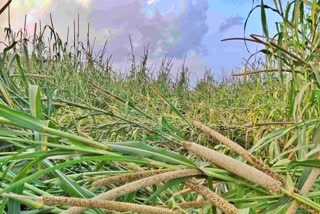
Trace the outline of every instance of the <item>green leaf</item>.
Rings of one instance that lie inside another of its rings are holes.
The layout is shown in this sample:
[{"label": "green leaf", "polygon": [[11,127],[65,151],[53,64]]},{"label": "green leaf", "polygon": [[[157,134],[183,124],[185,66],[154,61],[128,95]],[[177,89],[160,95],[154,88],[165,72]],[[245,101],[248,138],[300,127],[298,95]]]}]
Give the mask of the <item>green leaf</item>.
[{"label": "green leaf", "polygon": [[96,147],[97,148],[104,149],[108,150],[108,147],[101,143],[96,141],[79,136],[58,130],[50,128],[48,128],[39,120],[23,112],[14,110],[0,104],[0,117],[7,119],[17,125],[17,126],[29,129],[43,133],[47,133],[65,138],[69,139],[72,141],[77,141],[84,144]]},{"label": "green leaf", "polygon": [[[62,150],[53,149],[55,150],[46,151],[42,151],[26,152],[19,152],[11,153],[8,155],[1,155],[0,157],[0,161],[15,160],[26,160],[30,159],[39,158],[42,156],[48,158],[46,157],[50,157],[60,155],[68,155],[77,154],[80,152],[68,151],[64,149]],[[4,163],[3,161],[2,164]]]},{"label": "green leaf", "polygon": [[243,209],[239,209],[237,214],[250,214],[250,208],[245,208]]},{"label": "green leaf", "polygon": [[38,86],[36,85],[29,85],[29,91],[30,107],[31,115],[32,115],[36,118],[40,120],[43,120],[44,118],[43,116],[41,103],[40,90]]},{"label": "green leaf", "polygon": [[300,161],[294,160],[292,161],[288,164],[287,171],[288,169],[288,171],[292,169],[292,168],[301,167],[309,167],[320,168],[320,160],[312,160]]},{"label": "green leaf", "polygon": [[264,35],[268,38],[269,38],[268,28],[266,16],[265,6],[263,0],[261,2],[261,19],[263,31]]},{"label": "green leaf", "polygon": [[[281,83],[283,83],[284,79],[283,64],[282,56],[282,52],[281,50],[277,50],[278,57],[277,59],[278,67],[278,71],[280,75],[279,75]],[[281,31],[278,35],[278,39],[277,41],[279,46],[282,46],[283,34]]]},{"label": "green leaf", "polygon": [[[86,189],[84,189],[78,185],[75,181],[68,177],[59,170],[54,170],[53,172],[60,180],[62,189],[72,197],[89,198],[91,198],[95,196],[96,195]],[[45,160],[42,162],[45,167],[53,167],[52,163],[49,161],[47,160]],[[101,210],[97,209],[95,209],[95,212],[98,213],[102,214],[105,213]]]},{"label": "green leaf", "polygon": [[32,135],[34,134],[30,132],[17,130],[5,128],[0,128],[0,136],[27,136]]},{"label": "green leaf", "polygon": [[183,134],[181,133],[179,129],[174,126],[165,119],[166,118],[162,116],[160,120],[161,120],[161,128],[163,128],[168,131],[171,132],[172,132],[178,136],[182,141],[184,138]]},{"label": "green leaf", "polygon": [[137,191],[132,192],[128,193],[125,197],[124,202],[133,203],[135,203],[133,202],[137,199],[136,198]]},{"label": "green leaf", "polygon": [[24,85],[26,93],[28,92],[28,81],[26,77],[25,76],[25,72],[22,67],[20,59],[20,56],[17,54],[14,55],[14,56],[16,59],[17,64],[19,73],[20,75],[20,77]]},{"label": "green leaf", "polygon": [[299,181],[297,185],[296,184],[297,188],[297,189],[301,189],[308,178],[312,170],[312,168],[307,167],[305,168],[304,168],[302,172],[300,178],[299,176]]},{"label": "green leaf", "polygon": [[[179,179],[174,179],[167,182],[155,191],[149,198],[144,201],[144,204],[146,204],[150,201],[152,201],[157,197],[163,192],[167,190],[169,188],[175,185],[177,185],[183,182],[186,178],[177,178]],[[152,205],[157,205],[155,204],[154,204]]]},{"label": "green leaf", "polygon": [[[15,182],[28,175],[32,169],[43,157],[39,157],[38,159],[34,159],[33,161],[27,162],[26,163],[19,171],[19,173],[14,177],[13,182]],[[8,201],[8,213],[11,214],[17,214],[21,213],[21,208],[20,203],[18,200],[12,199],[10,198]],[[18,194],[22,194],[24,189],[24,184],[20,184],[20,185],[15,187],[12,191],[14,193]]]},{"label": "green leaf", "polygon": [[6,103],[11,107],[14,107],[14,105],[13,101],[10,96],[9,94],[6,86],[2,80],[0,80],[0,91],[2,94]]},{"label": "green leaf", "polygon": [[89,161],[124,161],[143,164],[148,164],[149,162],[148,161],[135,158],[120,156],[113,156],[109,155],[111,156],[97,156],[85,157],[74,160],[69,160],[65,162],[58,164],[55,165],[36,172],[17,181],[13,183],[9,186],[0,190],[0,194],[12,191],[14,189],[27,182],[29,182],[39,178],[40,177],[46,174],[51,173],[55,170],[60,169],[79,163]]},{"label": "green leaf", "polygon": [[318,65],[310,64],[310,65],[312,69],[312,71],[316,78],[318,86],[320,86],[320,73],[319,66]]},{"label": "green leaf", "polygon": [[0,104],[0,117],[2,117],[11,121],[15,124],[21,127],[33,130],[40,132],[42,132],[44,128],[42,124],[41,125],[41,121],[23,112],[11,109],[5,106]]},{"label": "green leaf", "polygon": [[193,163],[189,160],[186,158],[175,153],[161,148],[149,146],[149,145],[139,142],[126,142],[124,143],[112,143],[106,144],[112,149],[110,150],[120,152],[125,154],[136,155],[140,157],[150,158],[151,159],[171,164],[188,166],[189,167],[195,167],[194,163]]},{"label": "green leaf", "polygon": [[133,109],[138,113],[143,116],[144,116],[149,119],[153,119],[152,117],[143,111],[139,108],[135,106],[135,103],[131,100],[130,100],[126,102],[126,105],[131,108]]},{"label": "green leaf", "polygon": [[287,174],[286,179],[287,177],[286,182],[286,189],[293,192],[295,188],[295,186],[294,182],[291,177],[289,173],[287,171]]},{"label": "green leaf", "polygon": [[166,97],[156,88],[153,86],[150,87],[156,92],[157,96],[158,95],[165,101],[178,116],[182,119],[191,127],[193,127],[189,122],[181,113]]}]

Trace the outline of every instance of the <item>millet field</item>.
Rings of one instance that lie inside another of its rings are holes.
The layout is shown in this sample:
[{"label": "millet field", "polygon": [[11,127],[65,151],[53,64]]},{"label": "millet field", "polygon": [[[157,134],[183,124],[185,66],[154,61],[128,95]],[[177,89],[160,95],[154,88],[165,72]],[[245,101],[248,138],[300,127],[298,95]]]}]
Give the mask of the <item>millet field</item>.
[{"label": "millet field", "polygon": [[[294,0],[285,4],[280,0],[274,0],[273,4],[267,5],[256,1],[246,20],[250,20],[251,11],[260,14],[259,24],[263,30],[263,35],[254,34],[225,39],[241,42],[260,44],[261,49],[246,61],[241,72],[225,80],[217,80],[209,69],[203,79],[191,86],[188,71],[185,65],[181,65],[177,78],[172,78],[177,71],[172,70],[173,60],[166,56],[156,70],[148,67],[148,46],[142,56],[136,55],[132,47],[130,70],[123,74],[117,73],[112,64],[112,59],[106,56],[106,47],[96,53],[92,40],[84,41],[80,41],[77,19],[68,31],[68,40],[64,41],[55,30],[53,19],[47,26],[35,25],[33,35],[23,29],[14,33],[10,27],[5,29],[5,38],[0,38],[4,47],[0,54],[0,213],[13,214],[61,213],[66,214],[101,213],[230,213],[253,214],[258,213],[287,214],[320,213],[320,93],[320,0]],[[281,19],[280,23],[267,23],[267,13],[276,13]],[[277,32],[271,36],[268,26],[276,26]]]}]

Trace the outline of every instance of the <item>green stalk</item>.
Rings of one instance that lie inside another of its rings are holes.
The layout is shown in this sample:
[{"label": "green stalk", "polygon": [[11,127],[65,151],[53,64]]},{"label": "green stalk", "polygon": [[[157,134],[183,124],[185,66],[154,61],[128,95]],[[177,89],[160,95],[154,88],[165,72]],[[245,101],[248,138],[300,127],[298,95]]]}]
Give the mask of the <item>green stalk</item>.
[{"label": "green stalk", "polygon": [[[67,145],[62,145],[53,143],[45,142],[45,144],[54,148],[57,148],[71,150],[85,152],[90,152],[95,154],[108,155],[118,155],[118,154],[102,150],[99,150],[88,147],[84,147],[82,148],[77,146],[71,145],[73,146]],[[16,138],[2,137],[0,135],[0,139],[5,140],[7,140],[29,143],[37,145],[40,145],[44,143],[44,142],[31,140],[25,139]]]},{"label": "green stalk", "polygon": [[284,188],[281,188],[281,192],[289,196],[289,197],[293,198],[301,203],[302,203],[308,206],[317,210],[318,211],[320,211],[320,204],[314,202],[308,198],[299,194],[295,193],[293,193],[290,191]]},{"label": "green stalk", "polygon": [[255,197],[243,198],[227,199],[228,201],[235,202],[246,202],[251,201],[249,202],[254,202],[258,200],[274,199],[277,199],[283,196],[284,195],[274,195],[270,196],[259,196]]},{"label": "green stalk", "polygon": [[103,144],[93,140],[76,135],[65,132],[58,130],[50,128],[44,128],[43,131],[43,133],[47,133],[50,134],[64,138],[71,140],[77,141],[78,142],[83,143],[89,146],[93,146],[93,147],[106,150],[110,150],[111,149],[107,146]]}]

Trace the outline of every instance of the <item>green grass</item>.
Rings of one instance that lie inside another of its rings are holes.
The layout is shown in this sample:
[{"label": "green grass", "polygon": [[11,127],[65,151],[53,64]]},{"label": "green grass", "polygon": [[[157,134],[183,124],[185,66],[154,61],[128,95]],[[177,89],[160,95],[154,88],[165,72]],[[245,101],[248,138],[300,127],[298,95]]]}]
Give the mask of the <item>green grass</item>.
[{"label": "green grass", "polygon": [[[170,59],[165,58],[158,70],[159,76],[151,78],[152,74],[147,64],[148,56],[146,52],[139,62],[133,62],[126,76],[117,74],[109,61],[100,60],[105,56],[93,57],[90,46],[84,51],[80,42],[64,43],[50,27],[40,29],[41,33],[30,38],[23,32],[16,34],[8,31],[7,45],[0,57],[0,194],[13,193],[29,197],[3,195],[0,199],[0,213],[60,213],[68,208],[67,204],[49,205],[39,201],[39,197],[63,196],[81,198],[92,198],[116,188],[115,183],[104,187],[93,187],[93,181],[112,176],[158,169],[180,170],[185,169],[200,170],[202,174],[200,178],[204,185],[244,213],[286,213],[289,206],[293,214],[293,199],[302,203],[297,213],[305,213],[320,209],[320,188],[318,178],[311,179],[319,170],[319,134],[320,86],[318,46],[319,42],[318,20],[320,8],[316,1],[296,1],[284,6],[278,0],[272,5],[265,5],[261,1],[254,10],[260,10],[263,36],[252,35],[247,41],[264,44],[262,64],[254,61],[247,64],[242,77],[232,81],[215,81],[210,72],[192,88],[189,84],[188,75],[184,68],[176,81],[169,78],[172,73]],[[194,142],[232,158],[252,166],[242,170],[251,170],[255,165],[243,159],[235,152],[192,125],[192,120],[197,120],[236,142],[281,176],[286,183],[276,192],[272,192],[233,170],[227,163],[217,163],[202,154],[207,149],[193,153],[183,146],[182,141]],[[202,188],[184,192],[188,187],[189,178],[176,176],[164,179],[145,188],[126,193],[112,200],[152,206],[163,206],[183,213],[219,213],[217,207],[221,206],[206,198],[200,207],[183,208],[185,203],[198,201]],[[283,21],[277,24],[277,35],[269,35],[266,9],[279,14]],[[87,213],[103,213],[98,209],[90,209]],[[306,184],[312,188],[298,192]],[[46,42],[48,32],[50,43]],[[136,177],[137,181],[147,179]]]}]

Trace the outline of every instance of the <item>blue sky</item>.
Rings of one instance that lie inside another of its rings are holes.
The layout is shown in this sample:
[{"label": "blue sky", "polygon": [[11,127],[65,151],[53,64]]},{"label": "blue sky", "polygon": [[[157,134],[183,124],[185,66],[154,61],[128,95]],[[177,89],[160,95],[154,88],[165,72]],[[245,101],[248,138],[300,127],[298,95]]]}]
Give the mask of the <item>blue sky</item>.
[{"label": "blue sky", "polygon": [[[247,57],[260,48],[254,44],[248,44],[250,53],[246,49],[244,43],[240,41],[235,41],[221,42],[222,38],[241,37],[244,35],[244,24],[249,12],[252,8],[252,0],[211,0],[185,1],[185,12],[176,0],[176,4],[172,4],[173,1],[160,0],[151,5],[151,9],[147,7],[144,11],[150,16],[151,11],[159,10],[164,16],[168,8],[176,8],[176,14],[182,13],[183,21],[180,22],[180,39],[171,51],[166,52],[172,57],[179,58],[186,56],[190,56],[200,59],[192,62],[200,66],[192,65],[193,68],[198,69],[205,67],[211,69],[217,78],[221,78],[227,76],[233,71],[237,71]],[[252,33],[256,33],[261,34],[262,30],[260,23],[260,13],[259,9],[252,13],[248,23],[246,33],[248,36]],[[268,13],[269,26],[273,29],[277,17],[271,13]],[[272,5],[272,1],[268,0],[264,2]],[[198,78],[202,73],[198,71]]]},{"label": "blue sky", "polygon": [[[129,33],[131,37],[137,57],[141,56],[146,45],[150,44],[150,64],[154,67],[160,64],[161,60],[164,56],[173,57],[175,64],[174,69],[178,70],[185,59],[193,80],[200,79],[203,75],[205,68],[211,69],[217,78],[228,76],[232,71],[236,71],[250,54],[246,50],[243,42],[235,41],[221,42],[222,38],[237,37],[242,37],[244,22],[252,6],[252,0],[44,0],[40,5],[38,0],[28,0],[16,4],[12,16],[12,21],[17,28],[23,25],[22,13],[26,13],[28,17],[27,23],[32,31],[34,23],[40,20],[44,23],[49,23],[49,14],[52,13],[56,30],[60,33],[62,38],[66,38],[66,30],[68,26],[72,27],[74,19],[80,14],[80,24],[82,39],[86,38],[87,23],[91,23],[91,38],[95,37],[97,47],[101,47],[108,39],[108,54],[112,54],[113,63],[121,70],[127,70],[130,53]],[[260,15],[258,9],[252,16],[248,22],[247,35],[251,33],[261,33]],[[275,16],[268,12],[269,27],[274,26]],[[251,53],[255,52],[258,47],[249,43]],[[0,26],[5,26],[4,16],[0,16]],[[264,0],[268,4],[272,4],[272,0]],[[6,0],[0,0],[1,3]]]}]

